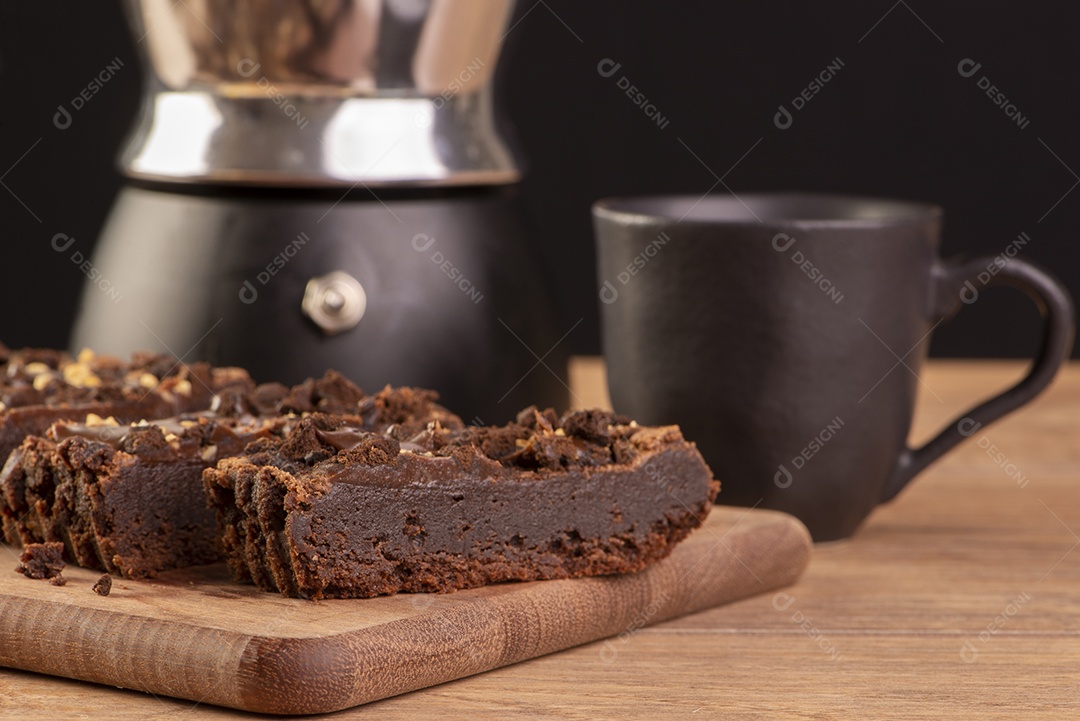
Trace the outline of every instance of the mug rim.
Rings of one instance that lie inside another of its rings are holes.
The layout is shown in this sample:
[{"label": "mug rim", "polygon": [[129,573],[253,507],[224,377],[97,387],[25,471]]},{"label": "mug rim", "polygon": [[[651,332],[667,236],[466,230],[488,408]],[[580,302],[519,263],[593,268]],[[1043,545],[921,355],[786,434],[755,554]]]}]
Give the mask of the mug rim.
[{"label": "mug rim", "polygon": [[941,206],[931,202],[827,192],[797,192],[780,191],[737,194],[708,194],[701,196],[686,194],[665,194],[609,197],[596,201],[592,207],[593,217],[626,225],[655,223],[715,226],[732,226],[781,225],[787,227],[813,227],[860,228],[890,226],[941,220],[945,212]]}]

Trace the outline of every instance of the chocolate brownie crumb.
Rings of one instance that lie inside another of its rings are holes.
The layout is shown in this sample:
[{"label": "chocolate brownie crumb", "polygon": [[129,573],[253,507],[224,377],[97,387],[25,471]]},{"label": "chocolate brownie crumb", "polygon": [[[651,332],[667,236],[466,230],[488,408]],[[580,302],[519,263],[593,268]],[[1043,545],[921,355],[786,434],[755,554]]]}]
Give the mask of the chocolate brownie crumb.
[{"label": "chocolate brownie crumb", "polygon": [[373,396],[363,398],[359,404],[359,414],[363,419],[366,428],[387,428],[386,432],[399,441],[409,439],[424,430],[430,422],[437,421],[445,428],[456,430],[463,428],[464,424],[460,418],[438,404],[439,393],[431,390],[407,387],[394,388],[387,386]]},{"label": "chocolate brownie crumb", "polygon": [[487,457],[497,461],[503,461],[515,453],[519,449],[518,441],[525,442],[533,434],[526,426],[516,423],[503,427],[471,427],[459,435],[459,442],[465,445],[471,445],[477,448]]},{"label": "chocolate brownie crumb", "polygon": [[307,417],[300,421],[293,432],[289,434],[281,449],[282,454],[293,459],[303,459],[309,464],[327,458],[336,453],[336,449],[329,451],[324,450],[324,445],[317,433],[318,429],[315,418]]},{"label": "chocolate brownie crumb", "polygon": [[312,402],[312,398],[314,391],[314,379],[309,378],[300,384],[292,388],[288,395],[280,401],[280,407],[283,412],[291,412],[299,414],[312,412],[315,408]]},{"label": "chocolate brownie crumb", "polygon": [[[300,414],[317,412],[343,414],[357,414],[361,400],[365,398],[364,392],[340,373],[331,370],[326,372],[322,378],[316,379],[310,378],[288,390],[277,403],[279,412]],[[271,396],[282,391],[281,386],[264,391],[263,396]],[[270,398],[259,399],[265,407]]]},{"label": "chocolate brownie crumb", "polygon": [[429,424],[427,428],[403,442],[400,447],[411,451],[434,452],[444,448],[450,441],[453,432],[436,421]]},{"label": "chocolate brownie crumb", "polygon": [[535,406],[531,406],[518,413],[515,420],[517,424],[531,430],[537,430],[552,431],[557,422],[557,417],[553,409],[548,409],[541,411]]},{"label": "chocolate brownie crumb", "polygon": [[20,563],[14,570],[30,578],[37,579],[51,579],[60,575],[66,564],[63,559],[64,544],[60,542],[49,542],[45,543],[32,543],[25,546],[20,556]]},{"label": "chocolate brownie crumb", "polygon": [[570,411],[563,415],[558,424],[564,430],[567,435],[581,438],[590,441],[607,444],[611,442],[611,431],[614,426],[630,424],[629,418],[611,412],[599,410],[581,410],[577,411]]},{"label": "chocolate brownie crumb", "polygon": [[92,588],[93,592],[102,596],[107,596],[110,594],[112,587],[112,581],[111,576],[107,573],[105,573],[96,581]]},{"label": "chocolate brownie crumb", "polygon": [[58,574],[50,579],[50,584],[56,586],[64,586],[67,584],[67,580],[62,574]]},{"label": "chocolate brownie crumb", "polygon": [[353,447],[339,452],[337,459],[340,464],[353,464],[373,466],[392,462],[399,455],[400,447],[398,442],[393,439],[373,434],[365,434]]}]

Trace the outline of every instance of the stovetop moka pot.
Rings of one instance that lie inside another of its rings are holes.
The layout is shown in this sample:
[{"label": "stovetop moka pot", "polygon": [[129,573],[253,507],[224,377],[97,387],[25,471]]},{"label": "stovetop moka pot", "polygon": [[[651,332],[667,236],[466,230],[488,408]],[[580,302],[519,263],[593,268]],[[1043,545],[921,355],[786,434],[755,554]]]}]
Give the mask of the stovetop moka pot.
[{"label": "stovetop moka pot", "polygon": [[477,422],[502,422],[526,404],[566,407],[568,391],[559,377],[566,362],[547,289],[527,242],[514,196],[519,171],[494,126],[490,84],[513,0],[276,0],[196,0],[175,4],[153,0],[128,0],[129,16],[148,70],[141,114],[120,160],[129,182],[116,200],[92,260],[100,278],[108,278],[111,293],[88,281],[72,344],[120,354],[143,348],[167,350],[187,361],[197,358],[248,367],[258,380],[293,382],[334,367],[371,392],[390,382],[436,388],[447,405]]}]

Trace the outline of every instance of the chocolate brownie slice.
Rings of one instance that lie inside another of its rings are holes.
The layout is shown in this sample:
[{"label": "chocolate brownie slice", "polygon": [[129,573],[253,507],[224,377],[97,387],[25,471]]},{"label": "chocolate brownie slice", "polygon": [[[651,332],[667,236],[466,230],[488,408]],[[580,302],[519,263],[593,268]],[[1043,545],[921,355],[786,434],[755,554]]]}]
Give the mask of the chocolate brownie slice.
[{"label": "chocolate brownie slice", "polygon": [[376,596],[404,591],[448,591],[504,581],[562,578],[637,571],[668,554],[707,514],[720,487],[693,444],[685,441],[677,427],[641,427],[625,418],[598,411],[571,412],[560,418],[530,407],[508,426],[453,430],[434,423],[413,436],[366,433],[343,418],[316,414],[302,420],[283,437],[260,439],[249,446],[242,457],[224,459],[202,477],[216,512],[226,558],[237,578],[291,596],[316,599]]},{"label": "chocolate brownie slice", "polygon": [[225,393],[214,405],[216,411],[130,425],[93,417],[86,424],[59,423],[52,426],[45,437],[31,436],[11,454],[0,476],[0,488],[6,495],[7,506],[15,512],[11,525],[22,544],[51,540],[63,543],[68,557],[81,566],[100,569],[127,577],[151,577],[164,570],[218,561],[214,512],[208,507],[201,480],[201,471],[221,458],[239,454],[248,443],[258,438],[283,435],[311,409],[353,410],[348,422],[365,429],[414,433],[435,418],[460,428],[462,422],[436,403],[434,394],[408,389],[386,389],[372,398],[333,370],[320,379],[307,381],[291,389],[279,384],[266,384],[249,393]]},{"label": "chocolate brownie slice", "polygon": [[[117,419],[120,423],[137,421],[143,418],[161,418],[207,408],[219,393],[250,391],[254,385],[245,370],[228,367],[216,368],[204,363],[185,364],[169,356],[145,353],[137,353],[127,362],[108,356],[98,356],[85,349],[76,359],[60,351],[41,349],[9,350],[0,343],[0,461],[4,460],[28,436],[42,434],[56,421],[85,419],[90,414]],[[0,486],[0,529],[6,542],[15,543],[17,539],[16,521],[25,510],[10,504],[11,490]]]},{"label": "chocolate brownie slice", "polygon": [[213,464],[219,454],[240,453],[248,441],[274,431],[274,424],[255,419],[242,420],[183,417],[127,426],[93,417],[87,424],[55,423],[44,437],[30,436],[10,456],[0,476],[5,487],[21,489],[22,495],[13,505],[27,508],[14,525],[23,544],[41,541],[62,543],[67,556],[80,566],[101,569],[128,577],[147,577],[165,569],[212,562],[218,558],[212,531],[213,515],[206,506],[199,480],[203,469]]},{"label": "chocolate brownie slice", "polygon": [[105,417],[111,416],[122,422],[133,422],[145,418],[162,418],[208,408],[216,394],[229,390],[250,391],[254,385],[246,371],[231,367],[215,368],[204,362],[186,364],[166,355],[139,353],[126,362],[110,356],[99,356],[86,349],[75,359],[60,351],[37,349],[11,351],[0,345],[0,458],[4,458],[29,435],[41,435],[53,422],[85,418],[90,413]]}]

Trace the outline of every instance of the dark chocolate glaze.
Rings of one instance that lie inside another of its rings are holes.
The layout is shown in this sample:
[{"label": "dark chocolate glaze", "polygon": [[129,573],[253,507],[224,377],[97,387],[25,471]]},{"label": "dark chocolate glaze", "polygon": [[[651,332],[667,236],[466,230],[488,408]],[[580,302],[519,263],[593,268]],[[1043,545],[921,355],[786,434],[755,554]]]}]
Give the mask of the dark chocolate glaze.
[{"label": "dark chocolate glaze", "polygon": [[368,434],[361,429],[348,426],[343,426],[334,430],[323,430],[317,429],[316,434],[319,440],[335,449],[339,451],[346,451],[357,447]]}]

